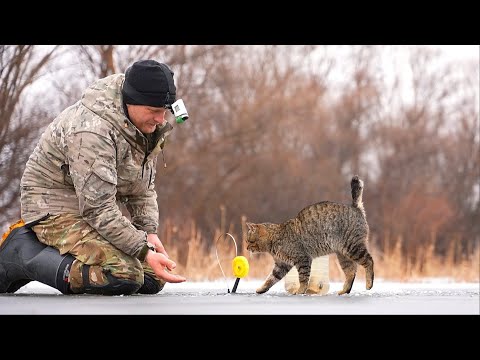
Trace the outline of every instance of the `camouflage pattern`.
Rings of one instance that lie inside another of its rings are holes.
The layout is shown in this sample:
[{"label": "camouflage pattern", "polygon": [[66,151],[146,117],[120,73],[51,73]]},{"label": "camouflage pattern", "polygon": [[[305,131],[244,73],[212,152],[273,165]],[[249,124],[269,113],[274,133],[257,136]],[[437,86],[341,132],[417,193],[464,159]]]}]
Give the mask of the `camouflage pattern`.
[{"label": "camouflage pattern", "polygon": [[[171,132],[172,127],[168,122],[152,134],[145,136],[131,123],[124,113],[121,90],[125,74],[115,74],[99,80],[89,87],[78,102],[64,110],[47,128],[27,162],[21,182],[21,216],[26,223],[36,220],[49,213],[53,215],[68,214],[76,215],[95,230],[100,238],[106,239],[115,247],[127,254],[135,257],[144,252],[146,243],[146,233],[156,233],[158,224],[158,206],[154,184],[157,156],[163,148],[166,136]],[[131,215],[131,220],[124,216],[119,207],[121,203],[125,204]],[[67,240],[67,244],[74,244],[82,239]],[[59,239],[59,245],[64,240]]]},{"label": "camouflage pattern", "polygon": [[70,253],[76,258],[72,265],[70,272],[70,287],[74,293],[83,293],[82,265],[90,265],[89,278],[90,284],[100,286],[109,284],[105,273],[109,272],[115,277],[134,281],[143,284],[144,278],[143,271],[147,272],[163,286],[164,281],[158,279],[149,265],[119,250],[106,240],[79,215],[70,214],[52,215],[31,228],[33,229],[41,243],[58,248],[61,254]]}]

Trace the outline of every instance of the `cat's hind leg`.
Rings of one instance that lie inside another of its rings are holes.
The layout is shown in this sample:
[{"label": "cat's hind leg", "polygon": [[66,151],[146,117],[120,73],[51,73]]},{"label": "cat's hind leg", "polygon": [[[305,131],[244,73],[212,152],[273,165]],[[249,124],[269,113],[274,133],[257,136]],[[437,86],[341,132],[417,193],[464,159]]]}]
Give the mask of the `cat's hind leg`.
[{"label": "cat's hind leg", "polygon": [[255,291],[259,294],[265,293],[266,292],[274,285],[279,281],[284,278],[287,273],[289,272],[292,267],[293,266],[283,262],[275,262],[274,267],[272,271],[267,278],[262,286]]},{"label": "cat's hind leg", "polygon": [[357,264],[345,256],[339,253],[336,253],[339,263],[345,275],[345,280],[343,288],[337,295],[341,295],[350,293],[356,274],[357,268]]},{"label": "cat's hind leg", "polygon": [[312,260],[311,258],[305,258],[299,262],[295,264],[296,267],[298,271],[299,282],[300,284],[299,289],[294,293],[297,294],[305,294],[309,284]]},{"label": "cat's hind leg", "polygon": [[368,251],[365,245],[361,245],[361,251],[359,252],[363,255],[358,259],[352,258],[359,264],[364,267],[365,271],[366,281],[366,289],[369,290],[373,287],[374,277],[374,262],[372,257]]}]

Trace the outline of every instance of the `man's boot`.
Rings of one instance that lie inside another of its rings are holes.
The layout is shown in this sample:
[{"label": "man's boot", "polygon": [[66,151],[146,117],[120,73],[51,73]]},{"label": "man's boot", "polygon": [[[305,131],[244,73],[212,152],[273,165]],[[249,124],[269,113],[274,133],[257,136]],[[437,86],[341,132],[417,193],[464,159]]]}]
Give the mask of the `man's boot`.
[{"label": "man's boot", "polygon": [[33,231],[28,227],[23,226],[13,229],[0,246],[0,293],[13,293],[31,281],[38,281],[57,289],[64,294],[71,294],[68,280],[70,267],[75,258],[69,254],[61,255],[57,249],[46,245],[40,242]]}]

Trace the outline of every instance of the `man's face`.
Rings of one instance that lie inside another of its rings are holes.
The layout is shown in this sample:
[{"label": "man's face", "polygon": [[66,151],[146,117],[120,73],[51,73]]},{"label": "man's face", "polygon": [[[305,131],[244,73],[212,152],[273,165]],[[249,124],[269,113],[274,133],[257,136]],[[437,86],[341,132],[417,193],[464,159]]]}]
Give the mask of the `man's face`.
[{"label": "man's face", "polygon": [[163,125],[167,120],[165,119],[167,114],[171,112],[165,108],[154,107],[141,105],[135,105],[127,104],[128,112],[130,118],[133,123],[143,134],[147,134],[152,133],[155,131],[157,125]]}]

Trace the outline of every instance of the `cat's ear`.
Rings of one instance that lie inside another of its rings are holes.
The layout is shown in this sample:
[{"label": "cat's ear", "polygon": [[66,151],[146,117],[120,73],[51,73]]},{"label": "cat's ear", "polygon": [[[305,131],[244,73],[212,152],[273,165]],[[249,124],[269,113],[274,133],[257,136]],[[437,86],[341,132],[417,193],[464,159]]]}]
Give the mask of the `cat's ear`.
[{"label": "cat's ear", "polygon": [[268,231],[265,225],[260,224],[259,226],[258,224],[258,235],[260,236],[264,236],[268,234]]},{"label": "cat's ear", "polygon": [[252,230],[254,226],[253,227],[254,224],[250,222],[246,222],[246,223],[248,230]]}]

